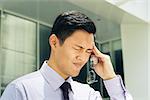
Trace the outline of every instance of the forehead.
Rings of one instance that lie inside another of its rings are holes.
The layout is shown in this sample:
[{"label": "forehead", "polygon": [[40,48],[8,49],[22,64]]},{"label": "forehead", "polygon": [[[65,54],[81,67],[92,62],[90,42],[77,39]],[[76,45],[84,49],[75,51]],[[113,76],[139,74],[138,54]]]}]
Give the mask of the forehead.
[{"label": "forehead", "polygon": [[92,48],[94,44],[94,38],[93,33],[89,33],[83,30],[78,30],[76,31],[69,37],[64,41],[71,43],[72,44],[79,44],[84,47],[88,47],[87,46]]}]

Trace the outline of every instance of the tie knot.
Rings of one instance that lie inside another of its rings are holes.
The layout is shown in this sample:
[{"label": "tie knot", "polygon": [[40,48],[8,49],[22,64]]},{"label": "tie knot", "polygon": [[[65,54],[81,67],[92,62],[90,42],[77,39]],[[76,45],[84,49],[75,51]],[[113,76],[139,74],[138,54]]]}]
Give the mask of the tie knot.
[{"label": "tie knot", "polygon": [[65,82],[59,87],[64,91],[66,91],[71,90],[71,86],[70,83],[66,82]]}]

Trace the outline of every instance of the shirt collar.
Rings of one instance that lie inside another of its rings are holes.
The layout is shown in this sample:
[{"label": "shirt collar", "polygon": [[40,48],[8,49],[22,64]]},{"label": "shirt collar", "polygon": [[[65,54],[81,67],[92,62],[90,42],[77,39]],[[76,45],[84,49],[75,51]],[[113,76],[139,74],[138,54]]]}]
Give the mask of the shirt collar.
[{"label": "shirt collar", "polygon": [[52,85],[51,86],[54,90],[54,91],[58,89],[65,81],[69,82],[71,85],[71,81],[73,81],[71,77],[70,77],[66,80],[62,79],[64,78],[62,77],[55,71],[50,67],[48,65],[46,61],[45,61],[42,66],[40,70],[41,73],[44,78],[48,83],[48,84]]}]

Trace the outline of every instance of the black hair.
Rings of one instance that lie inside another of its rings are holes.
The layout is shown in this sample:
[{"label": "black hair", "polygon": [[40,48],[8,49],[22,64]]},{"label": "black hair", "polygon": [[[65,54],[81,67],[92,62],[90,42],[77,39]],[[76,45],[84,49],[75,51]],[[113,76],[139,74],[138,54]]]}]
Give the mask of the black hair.
[{"label": "black hair", "polygon": [[87,33],[91,33],[95,34],[96,32],[96,28],[94,22],[88,17],[84,14],[80,12],[76,11],[67,11],[69,12],[65,12],[59,15],[54,22],[52,29],[51,34],[55,34],[58,38],[60,40],[60,44],[63,44],[66,38],[67,38],[73,34],[73,32],[75,32],[77,30],[83,30],[89,32]]}]

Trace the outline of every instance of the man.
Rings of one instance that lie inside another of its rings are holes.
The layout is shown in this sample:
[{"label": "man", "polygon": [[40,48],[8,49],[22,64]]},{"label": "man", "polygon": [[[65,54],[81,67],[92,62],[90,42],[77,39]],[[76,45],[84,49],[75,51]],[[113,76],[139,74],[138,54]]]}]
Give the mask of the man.
[{"label": "man", "polygon": [[101,53],[96,47],[94,41],[94,37],[96,30],[95,26],[91,19],[90,19],[85,15],[79,12],[75,11],[68,11],[70,12],[65,12],[59,15],[54,22],[51,34],[49,38],[49,43],[51,47],[51,52],[49,60],[45,61],[42,66],[40,70],[30,74],[24,76],[10,83],[5,90],[0,100],[102,100],[100,93],[91,88],[89,85],[80,83],[72,80],[72,78],[78,75],[81,69],[87,62],[90,56],[97,58],[98,62],[94,64],[94,70],[104,81],[105,86],[110,96],[111,100],[132,100],[132,98],[123,85],[120,76],[115,74],[111,61],[109,56]]}]

